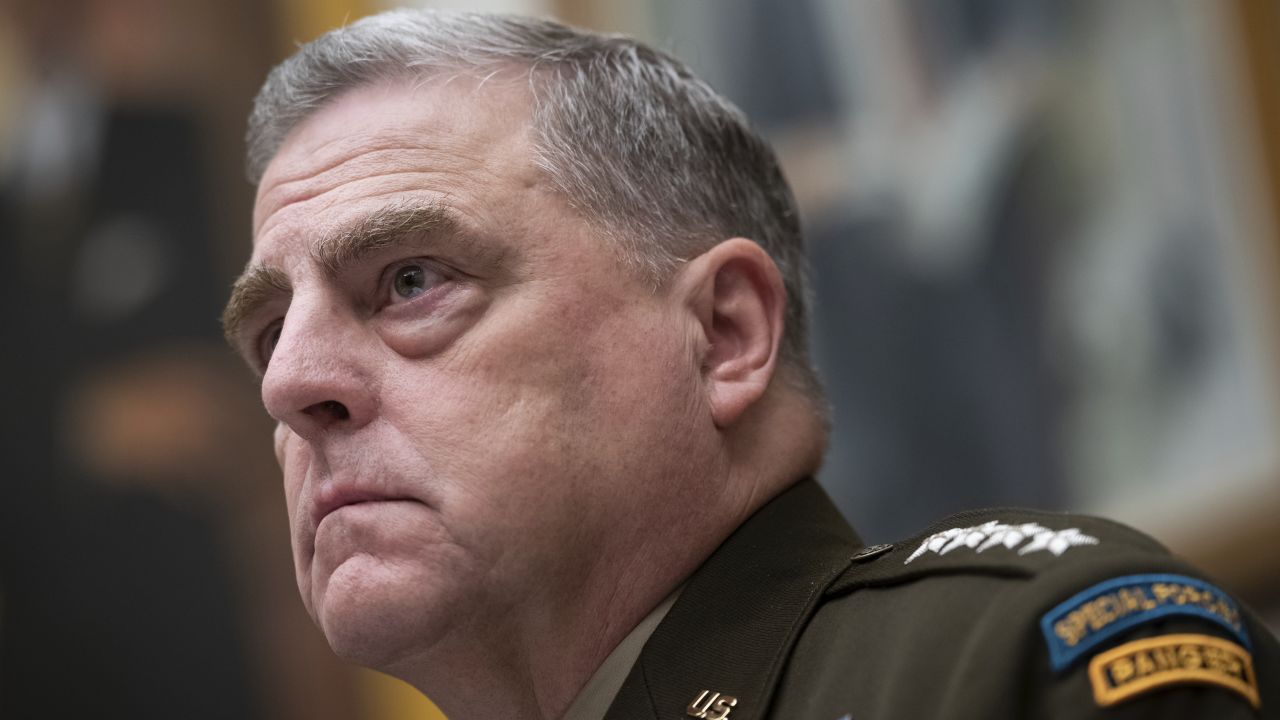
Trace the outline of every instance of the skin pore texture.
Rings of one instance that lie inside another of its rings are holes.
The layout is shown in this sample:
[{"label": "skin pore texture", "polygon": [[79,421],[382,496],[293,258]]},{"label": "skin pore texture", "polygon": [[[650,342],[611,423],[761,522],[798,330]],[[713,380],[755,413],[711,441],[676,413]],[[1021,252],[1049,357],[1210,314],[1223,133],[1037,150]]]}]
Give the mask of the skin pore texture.
[{"label": "skin pore texture", "polygon": [[430,696],[451,717],[556,718],[617,643],[757,507],[816,466],[822,449],[821,424],[808,402],[778,379],[777,357],[785,300],[777,267],[754,242],[730,237],[687,263],[657,292],[624,268],[606,238],[554,190],[534,161],[527,80],[454,76],[363,86],[342,94],[295,127],[265,172],[254,209],[254,255],[231,300],[229,336],[262,376],[262,399],[278,423],[274,444],[283,472],[298,586],[307,609],[340,656],[400,677]]}]

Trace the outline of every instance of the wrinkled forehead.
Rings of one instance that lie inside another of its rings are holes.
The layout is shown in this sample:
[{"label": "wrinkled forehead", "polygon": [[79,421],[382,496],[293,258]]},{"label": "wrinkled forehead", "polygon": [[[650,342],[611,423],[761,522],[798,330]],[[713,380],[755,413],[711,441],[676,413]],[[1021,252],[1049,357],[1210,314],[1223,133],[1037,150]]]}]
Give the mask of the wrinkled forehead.
[{"label": "wrinkled forehead", "polygon": [[298,122],[288,133],[267,166],[258,187],[253,220],[255,243],[261,236],[268,219],[283,208],[324,194],[342,185],[369,180],[379,175],[456,169],[460,164],[471,163],[475,172],[522,183],[537,183],[539,174],[532,147],[532,100],[528,82],[513,74],[492,73],[486,76],[459,72],[420,78],[398,78],[369,83],[341,92]]}]

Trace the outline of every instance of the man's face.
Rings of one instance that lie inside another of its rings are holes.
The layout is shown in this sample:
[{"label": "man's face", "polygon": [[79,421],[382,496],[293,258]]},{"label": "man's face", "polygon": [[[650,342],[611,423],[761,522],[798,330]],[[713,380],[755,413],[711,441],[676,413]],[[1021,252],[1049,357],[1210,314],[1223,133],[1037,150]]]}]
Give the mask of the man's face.
[{"label": "man's face", "polygon": [[447,81],[362,87],[338,97],[294,129],[264,174],[255,206],[253,258],[230,311],[242,316],[233,339],[263,372],[262,401],[279,423],[274,442],[284,475],[298,585],[308,609],[341,655],[385,667],[456,633],[504,633],[504,624],[573,608],[594,574],[679,513],[695,513],[700,494],[681,487],[708,423],[699,410],[699,374],[689,344],[692,328],[675,301],[629,278],[606,243],[553,191],[535,165],[528,126],[529,102],[521,85],[456,77]]}]

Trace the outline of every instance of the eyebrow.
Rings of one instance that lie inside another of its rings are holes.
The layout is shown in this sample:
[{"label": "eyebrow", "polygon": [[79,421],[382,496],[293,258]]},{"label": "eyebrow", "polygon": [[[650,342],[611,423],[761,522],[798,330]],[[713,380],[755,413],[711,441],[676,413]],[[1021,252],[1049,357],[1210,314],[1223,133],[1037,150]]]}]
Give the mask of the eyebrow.
[{"label": "eyebrow", "polygon": [[355,224],[324,236],[311,249],[312,260],[323,269],[328,277],[333,278],[375,253],[398,244],[408,235],[429,234],[438,238],[460,235],[461,228],[452,211],[440,203],[411,203],[394,205],[378,209],[360,219]]},{"label": "eyebrow", "polygon": [[292,291],[291,283],[283,272],[275,268],[258,265],[246,269],[233,285],[230,298],[222,314],[221,321],[225,338],[233,348],[240,349],[238,341],[241,329],[246,319],[258,311],[261,307],[278,297],[290,295]]},{"label": "eyebrow", "polygon": [[[461,235],[461,227],[452,210],[439,203],[411,203],[393,205],[381,208],[361,218],[353,224],[328,233],[313,245],[310,252],[313,261],[331,278],[336,277],[373,254],[401,243],[409,235],[428,234],[435,239]],[[229,300],[222,315],[223,333],[229,344],[239,350],[239,337],[246,321],[275,299],[292,294],[291,282],[281,270],[260,264],[249,266],[234,283]],[[486,265],[496,265],[501,261],[500,252],[480,260]]]}]

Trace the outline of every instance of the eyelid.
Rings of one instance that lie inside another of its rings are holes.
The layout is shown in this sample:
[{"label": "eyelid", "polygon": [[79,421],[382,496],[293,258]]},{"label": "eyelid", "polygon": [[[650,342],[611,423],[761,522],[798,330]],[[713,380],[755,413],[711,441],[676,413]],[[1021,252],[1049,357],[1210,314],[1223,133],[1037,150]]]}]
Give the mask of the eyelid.
[{"label": "eyelid", "polygon": [[253,372],[259,376],[264,374],[270,358],[262,352],[265,335],[278,326],[282,327],[284,317],[283,313],[260,311],[244,321],[239,328],[232,342],[232,346]]},{"label": "eyelid", "polygon": [[267,349],[266,344],[270,335],[282,332],[284,317],[280,316],[273,319],[266,323],[260,331],[253,335],[252,356],[252,364],[260,373],[264,373],[269,364],[275,347]]}]

